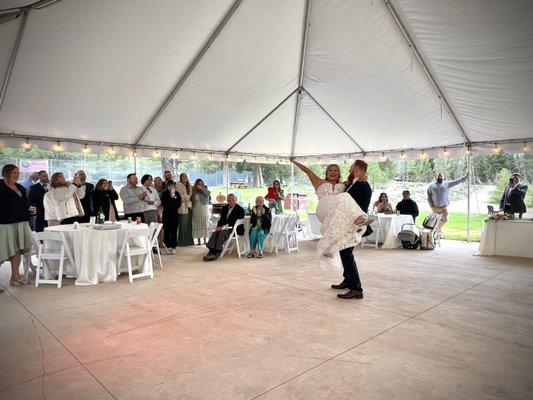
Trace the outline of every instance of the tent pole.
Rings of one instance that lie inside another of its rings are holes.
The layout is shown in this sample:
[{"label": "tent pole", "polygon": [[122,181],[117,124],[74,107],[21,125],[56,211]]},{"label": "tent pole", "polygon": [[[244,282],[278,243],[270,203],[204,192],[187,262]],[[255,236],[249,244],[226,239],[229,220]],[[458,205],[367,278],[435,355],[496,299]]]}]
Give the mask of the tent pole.
[{"label": "tent pole", "polygon": [[133,170],[136,175],[137,172],[137,154],[135,150],[133,153]]},{"label": "tent pole", "polygon": [[[291,212],[293,207],[294,201],[295,183],[294,165],[295,164],[291,163],[291,203],[290,201],[291,207]],[[297,206],[295,206],[295,214],[297,214]]]},{"label": "tent pole", "polygon": [[228,195],[230,187],[230,174],[229,161],[226,159],[224,167],[225,174],[226,180],[226,199]]},{"label": "tent pole", "polygon": [[13,68],[17,55],[27,20],[29,13],[29,9],[24,9],[22,12],[22,16],[14,46],[11,55],[6,73],[0,94],[0,113],[4,102],[7,89],[12,73]]},{"label": "tent pole", "polygon": [[471,178],[470,179],[471,173],[471,155],[467,153],[467,172],[468,176],[467,181],[467,242],[470,242],[470,202],[471,182],[470,184]]},{"label": "tent pole", "polygon": [[406,28],[395,9],[390,0],[384,0],[385,4],[409,45],[417,58],[430,82],[434,89],[446,108],[464,141],[469,144],[470,141],[463,128],[439,86],[421,55],[412,38],[409,34]]},{"label": "tent pole", "polygon": [[365,153],[363,149],[351,136],[324,108],[304,87],[303,89],[306,93],[311,99],[328,117],[353,143],[359,150],[360,152]]},{"label": "tent pole", "polygon": [[154,114],[137,139],[135,144],[138,145],[143,141],[151,129],[159,119],[169,105],[202,59],[216,39],[227,23],[234,14],[242,2],[242,0],[235,0],[233,4],[215,30],[208,39],[187,69],[158,109]]}]

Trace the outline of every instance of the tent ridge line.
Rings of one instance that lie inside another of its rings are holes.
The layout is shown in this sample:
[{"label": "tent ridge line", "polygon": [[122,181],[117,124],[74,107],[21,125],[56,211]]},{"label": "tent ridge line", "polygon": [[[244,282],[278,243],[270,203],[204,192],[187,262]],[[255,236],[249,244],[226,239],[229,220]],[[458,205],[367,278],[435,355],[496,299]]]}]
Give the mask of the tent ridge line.
[{"label": "tent ridge line", "polygon": [[470,144],[471,142],[464,129],[450,105],[449,101],[448,101],[422,56],[415,43],[412,37],[407,30],[403,22],[400,18],[394,6],[392,5],[391,0],[384,0],[386,6],[400,30],[406,40],[416,56],[424,71],[431,84],[450,115],[460,134],[466,143]]},{"label": "tent ridge line", "polygon": [[193,60],[184,73],[174,86],[163,102],[152,116],[138,137],[135,144],[138,145],[142,142],[173,100],[183,85],[203,58],[211,46],[239,7],[243,0],[235,0],[232,6],[226,13],[221,21],[209,37]]},{"label": "tent ridge line", "polygon": [[366,153],[366,152],[353,138],[336,120],[330,113],[311,95],[307,89],[303,88],[303,89],[306,93],[312,100],[328,117],[331,121],[335,123],[348,138],[358,147],[360,152],[362,153]]},{"label": "tent ridge line", "polygon": [[20,22],[16,38],[10,58],[8,66],[4,80],[2,86],[0,93],[0,115],[4,103],[8,85],[12,74],[13,68],[18,52],[27,20],[29,13],[29,9],[24,9],[22,12],[22,18]]},{"label": "tent ridge line", "polygon": [[310,22],[311,0],[306,0],[306,5],[303,23],[302,34],[302,42],[300,52],[299,64],[298,83],[298,91],[295,108],[295,112],[293,126],[293,130],[291,146],[291,158],[294,154],[299,118],[300,111],[301,95],[301,91],[303,86],[303,82],[305,70],[305,66],[307,57],[307,49],[308,37]]},{"label": "tent ridge line", "polygon": [[259,121],[249,130],[243,135],[232,145],[225,151],[225,155],[229,155],[232,150],[248,136],[259,126],[267,119],[278,109],[289,99],[299,90],[302,88],[298,87],[295,89],[279,103],[272,109]]}]

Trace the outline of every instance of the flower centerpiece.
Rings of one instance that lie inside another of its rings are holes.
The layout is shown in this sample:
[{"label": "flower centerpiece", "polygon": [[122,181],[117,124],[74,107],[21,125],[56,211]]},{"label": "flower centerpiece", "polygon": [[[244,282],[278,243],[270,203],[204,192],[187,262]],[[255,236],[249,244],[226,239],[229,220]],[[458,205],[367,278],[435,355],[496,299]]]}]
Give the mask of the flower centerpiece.
[{"label": "flower centerpiece", "polygon": [[503,211],[499,211],[497,212],[492,212],[489,216],[485,221],[485,222],[493,220],[495,221],[506,220],[514,220],[516,215],[512,214],[506,213]]}]

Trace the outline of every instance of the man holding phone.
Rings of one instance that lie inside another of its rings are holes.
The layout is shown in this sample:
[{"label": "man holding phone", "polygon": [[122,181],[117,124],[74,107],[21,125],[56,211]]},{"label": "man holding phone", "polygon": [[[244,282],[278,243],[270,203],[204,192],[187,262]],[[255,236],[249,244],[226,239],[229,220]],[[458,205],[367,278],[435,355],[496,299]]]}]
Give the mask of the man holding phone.
[{"label": "man holding phone", "polygon": [[130,173],[127,177],[127,183],[120,191],[120,196],[123,202],[125,217],[126,219],[130,218],[134,221],[139,216],[144,223],[143,210],[144,200],[147,194],[141,187],[137,186],[138,182],[138,179],[135,173]]}]

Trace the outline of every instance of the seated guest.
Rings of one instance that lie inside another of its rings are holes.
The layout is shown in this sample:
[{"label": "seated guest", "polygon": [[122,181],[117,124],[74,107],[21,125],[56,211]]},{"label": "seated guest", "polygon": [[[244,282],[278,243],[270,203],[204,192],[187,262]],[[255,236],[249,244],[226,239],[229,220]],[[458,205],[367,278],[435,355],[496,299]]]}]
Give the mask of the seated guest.
[{"label": "seated guest", "polygon": [[264,205],[264,199],[261,195],[256,198],[256,205],[252,210],[250,220],[250,251],[247,258],[253,258],[255,255],[259,258],[263,257],[264,244],[269,232],[271,226],[272,216],[269,208]]},{"label": "seated guest", "polygon": [[77,173],[73,179],[72,183],[66,182],[63,173],[57,172],[52,175],[50,184],[51,188],[45,195],[43,200],[45,211],[45,218],[49,226],[71,224],[78,221],[79,216],[83,216],[83,208],[79,196],[84,194],[81,188],[81,179]]},{"label": "seated guest", "polygon": [[528,188],[528,186],[520,183],[520,175],[516,172],[510,179],[509,184],[504,190],[504,192],[500,201],[500,210],[502,210],[506,213],[511,214],[518,213],[521,219],[523,214],[527,212],[525,202],[525,198]]},{"label": "seated guest", "polygon": [[274,181],[271,187],[268,187],[268,192],[265,198],[268,202],[269,209],[274,209],[277,214],[283,213],[282,199],[284,201],[284,192],[281,188],[279,179]]},{"label": "seated guest", "polygon": [[416,219],[419,214],[419,212],[417,204],[414,200],[410,199],[410,193],[407,189],[402,192],[403,199],[396,206],[396,211],[402,214],[410,215],[413,217],[413,221],[416,222]]},{"label": "seated guest", "polygon": [[91,192],[94,190],[94,186],[92,183],[86,182],[86,172],[80,169],[77,173],[81,181],[80,185],[83,193],[80,196],[81,203],[84,211],[84,216],[79,216],[79,222],[89,222],[90,218],[93,214],[93,209]]},{"label": "seated guest", "polygon": [[101,209],[103,213],[106,221],[116,222],[119,218],[118,212],[115,203],[119,196],[110,183],[105,179],[100,179],[97,183],[91,194],[92,195],[93,215],[97,216]]},{"label": "seated guest", "polygon": [[160,204],[160,199],[159,195],[153,185],[153,180],[151,175],[145,174],[141,179],[141,184],[147,195],[144,199],[143,212],[144,218],[144,222],[148,224],[153,222],[157,222],[157,210]]},{"label": "seated guest", "polygon": [[38,173],[39,180],[37,183],[30,187],[28,194],[28,202],[30,206],[36,207],[36,213],[35,217],[33,221],[33,227],[31,223],[30,225],[35,232],[42,232],[47,225],[46,223],[45,216],[44,204],[43,202],[45,193],[49,190],[49,180],[48,175],[46,171],[43,170]]},{"label": "seated guest", "polygon": [[143,210],[144,204],[144,200],[147,196],[147,192],[142,188],[138,186],[138,179],[135,173],[131,173],[127,175],[127,183],[120,191],[120,196],[123,202],[124,213],[126,219],[130,218],[134,221],[139,217],[144,222]]},{"label": "seated guest", "polygon": [[178,211],[181,205],[181,197],[175,187],[175,183],[172,181],[168,181],[166,187],[161,196],[161,202],[163,209],[162,217],[164,233],[164,244],[167,249],[167,254],[175,254],[178,243],[177,236],[178,232],[179,216]]},{"label": "seated guest", "polygon": [[[215,230],[211,235],[209,240],[206,246],[209,250],[208,254],[202,259],[205,261],[212,261],[217,259],[221,254],[224,244],[231,234],[233,227],[238,219],[244,219],[244,210],[241,206],[237,204],[236,196],[233,194],[229,194],[227,198],[227,204],[221,208],[221,216],[218,222]],[[244,235],[244,226],[242,225],[237,228],[237,235]]]},{"label": "seated guest", "polygon": [[393,209],[391,204],[389,203],[387,194],[385,193],[381,193],[378,200],[373,204],[373,210],[377,213],[393,214]]}]

